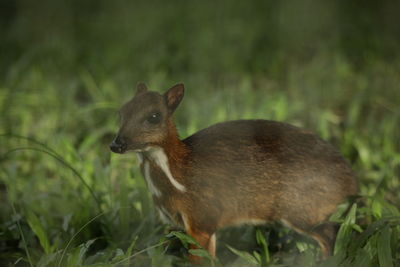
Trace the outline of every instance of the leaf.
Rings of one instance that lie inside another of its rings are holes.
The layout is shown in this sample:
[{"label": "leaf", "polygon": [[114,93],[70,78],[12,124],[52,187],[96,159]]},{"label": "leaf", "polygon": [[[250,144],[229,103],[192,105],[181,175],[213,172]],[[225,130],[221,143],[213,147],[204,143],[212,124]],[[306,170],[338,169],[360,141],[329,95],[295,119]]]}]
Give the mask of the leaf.
[{"label": "leaf", "polygon": [[356,258],[355,256],[355,261],[350,265],[348,266],[361,267],[369,266],[370,260],[370,259],[369,255],[367,251],[363,249],[360,249],[357,253]]},{"label": "leaf", "polygon": [[334,250],[334,254],[338,254],[342,253],[343,255],[346,251],[349,243],[351,241],[350,236],[352,232],[353,226],[355,224],[357,205],[358,204],[354,203],[351,208],[346,217],[338,232]]},{"label": "leaf", "polygon": [[[138,236],[135,236],[135,237],[132,241],[126,252],[126,256],[129,258],[131,256],[133,248],[134,248],[138,239]],[[129,265],[129,259],[127,265],[128,267]]]},{"label": "leaf", "polygon": [[380,266],[385,267],[392,267],[393,265],[392,261],[391,246],[391,234],[389,225],[386,225],[382,230],[379,235],[377,240],[377,244],[378,256]]},{"label": "leaf", "polygon": [[368,253],[367,255],[370,260],[376,258],[377,252],[377,242],[378,234],[376,233],[369,238],[367,243],[366,244],[362,249]]},{"label": "leaf", "polygon": [[53,266],[55,265],[55,260],[57,255],[58,255],[60,251],[57,252],[49,254],[46,254],[42,256],[41,257],[37,264],[37,267],[44,267],[49,266],[50,263],[54,263],[54,264],[50,265]]},{"label": "leaf", "polygon": [[238,250],[228,245],[226,245],[232,252],[247,262],[255,265],[259,265],[260,264],[254,256],[247,252]]},{"label": "leaf", "polygon": [[361,233],[363,232],[362,228],[358,225],[357,224],[353,224],[352,226],[352,230],[353,229],[358,232]]},{"label": "leaf", "polygon": [[171,231],[167,236],[167,237],[171,237],[174,236],[178,238],[183,244],[185,247],[186,248],[190,247],[187,245],[189,244],[193,244],[199,247],[201,247],[201,245],[192,237],[184,233],[176,231]]},{"label": "leaf", "polygon": [[52,251],[52,247],[51,247],[46,233],[38,217],[32,212],[28,210],[27,213],[27,220],[30,227],[35,234],[38,238],[41,245],[46,254],[50,254]]},{"label": "leaf", "polygon": [[211,261],[212,257],[211,256],[206,250],[202,249],[189,249],[189,253],[195,256],[197,256],[210,259]]},{"label": "leaf", "polygon": [[98,239],[96,238],[97,239],[92,239],[83,244],[79,245],[79,247],[75,248],[68,258],[68,266],[72,267],[79,266],[82,264],[84,256],[88,250],[91,245]]},{"label": "leaf", "polygon": [[367,229],[362,232],[356,239],[352,240],[352,241],[348,248],[348,252],[351,254],[356,253],[357,249],[361,248],[362,247],[367,243],[369,238],[374,235],[374,234],[377,230],[382,228],[387,222],[387,220],[386,219],[382,219],[374,222],[367,227]]},{"label": "leaf", "polygon": [[261,256],[257,251],[253,251],[253,255],[257,261],[257,262],[261,262]]},{"label": "leaf", "polygon": [[261,246],[262,250],[261,257],[262,258],[261,262],[263,266],[267,266],[270,261],[270,258],[267,241],[266,241],[265,237],[260,229],[257,229],[256,232],[256,239],[257,243]]},{"label": "leaf", "polygon": [[373,214],[375,218],[380,219],[382,218],[382,201],[381,197],[375,197],[372,202],[371,208],[372,214]]},{"label": "leaf", "polygon": [[112,260],[112,262],[116,262],[121,260],[125,258],[125,255],[122,249],[118,248],[116,250],[115,248],[114,254],[115,254]]},{"label": "leaf", "polygon": [[329,221],[336,222],[342,222],[341,218],[342,218],[343,215],[348,208],[349,204],[348,202],[344,202],[346,203],[341,203],[337,208],[335,212],[330,216]]},{"label": "leaf", "polygon": [[296,246],[301,253],[305,252],[308,248],[308,243],[304,242],[296,242]]},{"label": "leaf", "polygon": [[[350,210],[347,214],[338,232],[334,250],[334,254],[336,258],[335,261],[342,264],[340,265],[345,265],[345,262],[349,262],[353,261],[359,251],[364,245],[368,239],[364,239],[363,237],[365,234],[360,226],[355,223],[356,219],[357,209],[357,205],[353,204]],[[356,231],[362,234],[361,235],[357,235]],[[362,261],[365,259],[358,259],[358,261]]]}]

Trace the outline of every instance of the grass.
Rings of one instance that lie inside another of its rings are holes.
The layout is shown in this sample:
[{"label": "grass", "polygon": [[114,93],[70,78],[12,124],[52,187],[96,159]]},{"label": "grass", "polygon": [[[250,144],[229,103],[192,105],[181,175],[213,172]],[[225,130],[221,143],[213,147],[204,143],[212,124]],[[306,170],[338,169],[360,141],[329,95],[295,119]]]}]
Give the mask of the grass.
[{"label": "grass", "polygon": [[[33,67],[7,84],[3,84],[1,92],[2,111],[6,116],[2,117],[1,166],[2,199],[1,204],[1,261],[10,265],[55,266],[121,266],[130,262],[138,266],[166,266],[175,262],[184,262],[179,246],[168,240],[180,238],[183,243],[188,242],[182,235],[167,235],[167,226],[160,224],[154,212],[152,202],[133,155],[120,156],[109,153],[108,144],[117,129],[116,108],[133,94],[131,89],[116,89],[120,86],[110,80],[103,82],[85,72],[81,73],[67,90],[39,69]],[[398,135],[400,110],[395,104],[397,100],[375,90],[364,74],[350,73],[341,74],[340,63],[332,69],[337,72],[328,80],[312,75],[315,62],[299,71],[293,71],[287,82],[287,87],[280,88],[270,80],[256,81],[256,86],[247,78],[224,84],[217,91],[212,83],[207,85],[188,82],[186,98],[176,113],[177,124],[183,137],[217,121],[244,118],[265,118],[286,121],[315,131],[338,146],[344,155],[352,164],[359,177],[362,206],[355,206],[346,218],[334,218],[343,223],[338,238],[335,257],[324,263],[328,266],[350,265],[369,266],[396,266],[400,261],[399,173],[400,159]],[[314,265],[318,251],[316,244],[288,229],[275,225],[271,227],[231,229],[220,232],[220,262],[240,266],[245,261],[258,265],[263,261],[272,266],[291,265],[298,263],[308,266]],[[164,80],[149,81],[149,87],[162,91],[172,84]],[[351,82],[353,87],[348,96],[346,84]],[[387,77],[386,81],[396,82],[397,77]],[[296,91],[296,84],[303,84],[302,91]],[[323,88],[321,93],[310,90],[319,87]],[[199,86],[206,88],[199,94]]]},{"label": "grass", "polygon": [[[357,41],[357,55],[366,54],[361,66],[340,49],[317,48],[312,56],[286,54],[284,41],[277,42],[262,39],[264,22],[268,30],[278,25],[262,19],[262,10],[257,7],[232,8],[219,16],[205,11],[209,7],[198,4],[168,5],[162,10],[140,3],[134,8],[127,3],[110,4],[104,0],[103,7],[91,14],[89,7],[81,6],[75,20],[68,21],[60,10],[68,6],[50,7],[58,16],[51,18],[44,17],[42,23],[54,19],[54,23],[29,25],[35,12],[25,14],[16,20],[6,51],[19,56],[7,56],[1,65],[0,94],[0,266],[187,266],[187,246],[193,239],[160,223],[154,210],[152,201],[134,155],[117,155],[110,153],[108,146],[118,128],[117,108],[133,95],[135,84],[140,80],[146,82],[150,88],[161,92],[178,82],[184,82],[186,87],[185,98],[176,112],[175,117],[181,136],[185,137],[216,122],[237,119],[262,118],[288,122],[315,132],[336,146],[353,167],[359,179],[361,197],[346,216],[339,214],[347,207],[343,206],[331,219],[341,223],[334,256],[323,263],[318,261],[318,247],[313,241],[279,225],[225,229],[218,233],[218,266],[400,266],[400,65],[397,57],[387,60],[377,52],[370,53]],[[67,23],[62,23],[62,19],[78,25],[75,40]],[[96,23],[86,21],[84,14],[90,14]],[[186,26],[193,21],[197,32]],[[192,7],[197,7],[189,16],[185,11]],[[296,43],[300,37],[293,35],[291,41]],[[206,256],[202,250],[190,252]],[[195,41],[185,42],[188,35]],[[294,25],[282,26],[287,31]],[[327,21],[323,25],[334,25]]]}]

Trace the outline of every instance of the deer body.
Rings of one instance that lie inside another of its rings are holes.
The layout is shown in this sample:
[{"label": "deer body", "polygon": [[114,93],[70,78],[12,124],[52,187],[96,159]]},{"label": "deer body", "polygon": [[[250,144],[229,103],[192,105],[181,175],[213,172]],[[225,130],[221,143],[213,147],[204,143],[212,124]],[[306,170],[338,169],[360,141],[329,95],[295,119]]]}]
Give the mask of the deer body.
[{"label": "deer body", "polygon": [[[183,96],[183,85],[172,87],[159,101],[156,108],[149,108],[151,116],[145,112],[148,119],[155,114],[162,114],[163,131],[156,138],[148,128],[136,136],[128,136],[127,127],[122,127],[117,138],[123,139],[127,150],[131,149],[136,152],[141,163],[141,170],[151,192],[160,216],[164,220],[180,225],[214,256],[215,254],[215,233],[218,229],[232,225],[249,224],[258,224],[279,221],[301,233],[311,236],[318,242],[325,257],[331,253],[336,234],[335,227],[326,222],[337,206],[349,196],[357,193],[357,185],[351,168],[333,147],[315,135],[285,123],[263,120],[243,120],[220,123],[202,130],[181,141],[170,116]],[[145,97],[148,93],[157,94],[141,88],[129,105],[135,104],[135,100]],[[116,148],[112,146],[112,151],[124,153]],[[162,112],[163,100],[166,107]]]}]

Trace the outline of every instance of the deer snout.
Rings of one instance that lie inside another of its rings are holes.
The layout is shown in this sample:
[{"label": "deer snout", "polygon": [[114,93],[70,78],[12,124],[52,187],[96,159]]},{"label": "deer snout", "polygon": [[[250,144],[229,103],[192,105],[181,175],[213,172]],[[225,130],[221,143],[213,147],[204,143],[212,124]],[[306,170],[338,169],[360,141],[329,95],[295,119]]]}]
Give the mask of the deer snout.
[{"label": "deer snout", "polygon": [[125,152],[127,148],[127,144],[125,140],[119,136],[117,136],[112,142],[110,145],[110,147],[111,151],[115,153],[119,153],[121,154]]}]

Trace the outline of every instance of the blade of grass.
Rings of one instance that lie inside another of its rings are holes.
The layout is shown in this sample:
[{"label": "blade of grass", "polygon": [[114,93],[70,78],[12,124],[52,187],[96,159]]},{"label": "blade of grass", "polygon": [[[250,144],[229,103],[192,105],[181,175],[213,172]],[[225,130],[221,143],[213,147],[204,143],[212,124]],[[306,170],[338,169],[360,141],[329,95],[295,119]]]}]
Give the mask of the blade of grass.
[{"label": "blade of grass", "polygon": [[7,134],[0,134],[0,137],[9,137],[13,138],[22,139],[38,145],[55,154],[58,156],[60,156],[57,152],[42,142],[39,141],[33,138],[25,136],[9,133],[5,133]]},{"label": "blade of grass", "polygon": [[[27,257],[31,267],[33,267],[34,266],[32,262],[31,258],[27,245],[25,237],[18,219],[17,218],[16,224],[17,222],[18,229],[20,233],[24,246],[25,251],[27,255]],[[15,208],[14,204],[11,200],[11,204],[13,212],[15,216],[19,216],[18,215]]]},{"label": "blade of grass", "polygon": [[353,204],[345,219],[345,220],[341,226],[337,235],[334,251],[334,254],[342,254],[343,256],[347,249],[349,242],[349,238],[353,229],[352,225],[354,225],[356,217],[357,203]]},{"label": "blade of grass", "polygon": [[60,259],[57,266],[60,267],[63,259],[67,250],[74,239],[83,229],[98,218],[105,214],[107,212],[102,212],[94,217],[82,226],[71,238],[68,242],[65,248],[64,249]]},{"label": "blade of grass", "polygon": [[390,229],[389,225],[385,225],[385,226],[382,230],[378,238],[377,243],[378,257],[380,266],[385,267],[391,267],[393,266],[392,259],[391,246],[390,248],[391,240],[391,236]]},{"label": "blade of grass", "polygon": [[85,255],[89,249],[92,244],[98,239],[96,238],[88,241],[78,247],[74,249],[73,253],[69,255],[68,260],[67,266],[71,267],[80,266],[81,266]]},{"label": "blade of grass", "polygon": [[161,242],[146,248],[135,253],[128,257],[113,264],[113,266],[118,266],[122,263],[126,261],[128,261],[133,258],[140,254],[145,252],[151,249],[156,248],[165,244],[170,241],[168,240],[166,240]]},{"label": "blade of grass", "polygon": [[256,238],[257,242],[261,247],[261,266],[268,266],[268,265],[270,261],[270,257],[268,247],[268,245],[265,237],[260,229],[257,229],[256,232]]},{"label": "blade of grass", "polygon": [[41,223],[39,219],[33,212],[29,211],[27,211],[27,221],[31,229],[35,234],[38,238],[41,245],[46,254],[47,255],[51,253],[52,252],[52,248],[48,239],[46,232]]},{"label": "blade of grass", "polygon": [[235,254],[247,262],[256,266],[258,266],[260,264],[254,256],[249,253],[245,251],[241,251],[234,248],[228,245],[226,245],[228,248],[230,250]]}]

